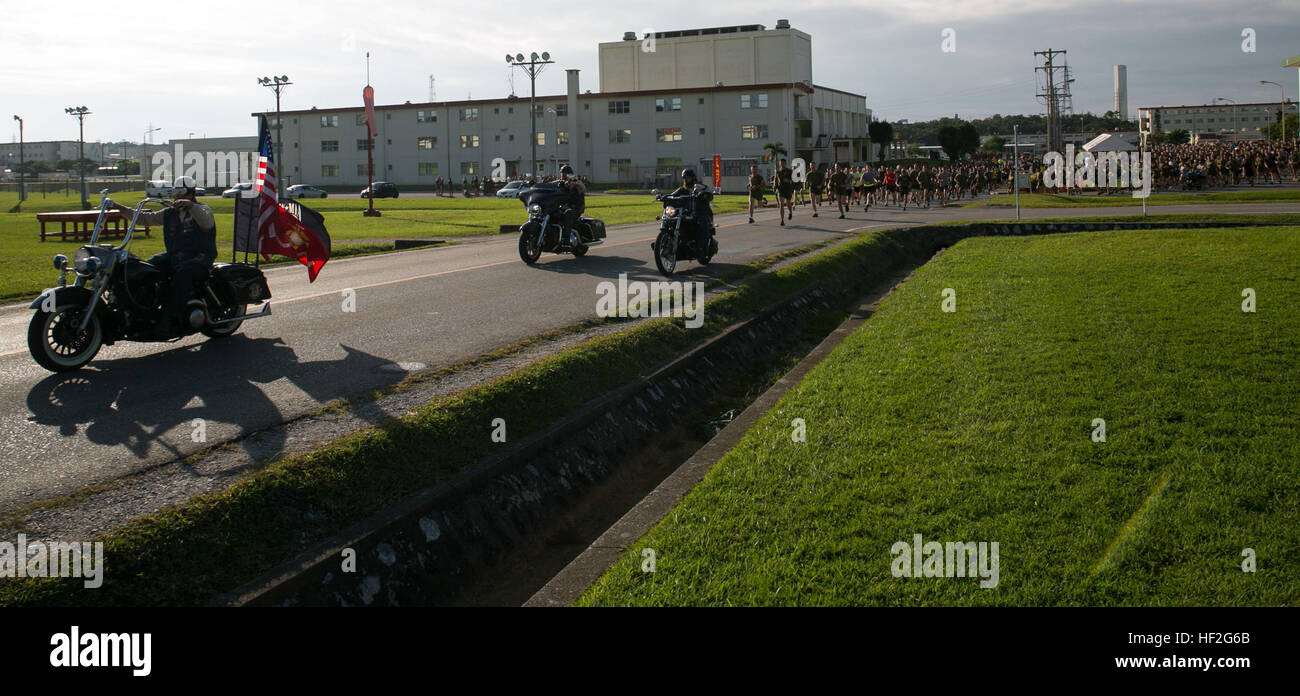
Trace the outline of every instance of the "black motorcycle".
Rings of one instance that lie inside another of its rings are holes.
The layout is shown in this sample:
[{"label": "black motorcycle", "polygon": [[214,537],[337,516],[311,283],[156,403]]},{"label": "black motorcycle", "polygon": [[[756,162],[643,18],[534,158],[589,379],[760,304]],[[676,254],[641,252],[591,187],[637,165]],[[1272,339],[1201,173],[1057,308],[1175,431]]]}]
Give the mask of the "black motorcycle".
[{"label": "black motorcycle", "polygon": [[[718,252],[718,245],[716,241],[716,227],[712,222],[711,216],[701,219],[698,213],[710,204],[711,194],[707,189],[698,189],[694,191],[669,194],[656,194],[656,200],[664,203],[659,235],[651,247],[654,252],[656,265],[662,274],[669,276],[674,273],[679,260],[695,260],[706,266]],[[708,225],[706,249],[698,249],[696,230],[700,224]]]},{"label": "black motorcycle", "polygon": [[564,229],[564,224],[571,202],[571,194],[559,182],[545,182],[532,185],[521,190],[517,197],[523,202],[530,218],[520,227],[519,252],[521,259],[527,264],[532,265],[538,260],[542,252],[571,253],[578,257],[584,256],[590,247],[603,243],[606,237],[605,225],[601,220],[580,216],[575,225],[576,237],[572,238],[568,231]]},{"label": "black motorcycle", "polygon": [[[44,368],[56,372],[76,370],[90,362],[102,346],[119,341],[172,341],[198,331],[213,339],[233,334],[245,319],[267,316],[272,312],[268,300],[271,295],[265,277],[256,266],[241,263],[215,264],[202,284],[198,298],[189,302],[189,326],[172,335],[160,335],[157,326],[164,317],[161,305],[167,295],[169,280],[167,274],[127,251],[141,210],[147,202],[169,205],[168,201],[147,197],[137,205],[121,245],[97,244],[108,211],[114,207],[113,201],[104,195],[89,243],[77,250],[71,261],[61,253],[54,257],[54,268],[60,272],[58,287],[44,291],[29,307],[36,311],[28,327],[28,346],[33,359]],[[246,314],[247,304],[265,302],[259,312]],[[68,285],[69,269],[75,272],[75,280]]]}]

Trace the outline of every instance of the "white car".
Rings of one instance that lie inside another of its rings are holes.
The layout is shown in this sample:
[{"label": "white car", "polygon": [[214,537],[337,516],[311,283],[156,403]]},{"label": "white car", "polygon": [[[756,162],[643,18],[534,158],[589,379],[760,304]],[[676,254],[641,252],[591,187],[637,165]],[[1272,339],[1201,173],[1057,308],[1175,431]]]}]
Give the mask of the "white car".
[{"label": "white car", "polygon": [[288,198],[327,198],[327,192],[321,189],[308,185],[301,184],[291,186],[286,189],[286,194]]},{"label": "white car", "polygon": [[230,188],[223,191],[221,195],[224,198],[234,198],[243,195],[245,191],[252,190],[254,184],[246,182],[238,183]]},{"label": "white car", "polygon": [[170,198],[173,190],[173,183],[163,180],[148,180],[145,185],[145,193],[147,197],[158,198]]},{"label": "white car", "polygon": [[520,191],[525,188],[523,180],[516,180],[508,183],[495,193],[497,198],[506,199],[512,199],[517,198]]}]

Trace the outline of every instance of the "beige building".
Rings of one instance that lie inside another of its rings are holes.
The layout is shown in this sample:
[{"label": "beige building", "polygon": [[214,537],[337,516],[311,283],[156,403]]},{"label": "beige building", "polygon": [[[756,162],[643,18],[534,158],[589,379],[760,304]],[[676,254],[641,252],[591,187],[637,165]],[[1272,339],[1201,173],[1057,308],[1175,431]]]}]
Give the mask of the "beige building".
[{"label": "beige building", "polygon": [[[696,166],[722,155],[727,178],[743,175],[749,163],[760,161],[767,143],[781,142],[791,156],[821,163],[867,159],[871,155],[866,133],[870,115],[864,96],[814,84],[811,75],[811,37],[780,22],[775,30],[756,25],[656,33],[652,39],[628,34],[622,41],[599,44],[600,92],[582,89],[578,70],[567,70],[567,93],[537,97],[537,128],[530,138],[529,98],[523,97],[376,106],[379,134],[374,140],[375,179],[426,189],[438,178],[455,180],[492,175],[495,161],[509,177],[528,171],[532,138],[537,142],[537,171],[554,173],[566,162],[595,182],[656,186],[685,166]],[[367,141],[361,104],[349,107],[283,111],[283,181],[362,189],[366,181]]]},{"label": "beige building", "polygon": [[[1194,140],[1208,135],[1223,139],[1259,139],[1264,137],[1263,127],[1277,121],[1277,113],[1283,106],[1278,102],[1246,103],[1237,104],[1228,102],[1209,105],[1191,105],[1144,107],[1139,109],[1139,128],[1143,134],[1148,135],[1154,132],[1168,132],[1176,130],[1187,130]],[[1296,102],[1286,102],[1286,114],[1296,114]]]}]

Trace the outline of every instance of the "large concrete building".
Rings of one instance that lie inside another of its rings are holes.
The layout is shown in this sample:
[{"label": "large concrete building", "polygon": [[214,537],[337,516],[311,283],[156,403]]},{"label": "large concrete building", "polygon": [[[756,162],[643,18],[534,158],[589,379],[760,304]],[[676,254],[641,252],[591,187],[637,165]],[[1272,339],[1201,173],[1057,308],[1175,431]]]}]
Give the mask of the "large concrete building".
[{"label": "large concrete building", "polygon": [[[1148,135],[1154,132],[1167,132],[1186,129],[1193,138],[1204,139],[1208,136],[1219,139],[1259,139],[1264,137],[1263,128],[1277,121],[1277,115],[1282,106],[1279,102],[1245,103],[1237,104],[1229,102],[1209,105],[1191,105],[1143,107],[1139,109],[1139,126],[1142,133]],[[1285,106],[1287,115],[1297,113],[1296,102],[1287,102]]]},{"label": "large concrete building", "polygon": [[[375,179],[425,188],[440,177],[445,180],[492,176],[494,162],[503,163],[507,176],[528,172],[532,138],[537,142],[537,171],[554,173],[566,162],[597,183],[657,184],[687,165],[700,167],[718,154],[723,158],[724,187],[734,188],[751,164],[760,162],[766,144],[781,142],[790,156],[820,162],[867,160],[872,155],[866,129],[871,116],[863,95],[814,84],[811,69],[811,37],[781,21],[773,30],[757,25],[661,32],[640,37],[630,31],[622,40],[599,44],[599,92],[583,89],[578,70],[567,70],[566,94],[537,96],[537,130],[530,138],[529,99],[521,97],[376,106],[379,134],[374,140]],[[283,181],[328,186],[364,186],[367,173],[367,142],[363,109],[359,106],[283,111],[283,160],[278,170]]]}]

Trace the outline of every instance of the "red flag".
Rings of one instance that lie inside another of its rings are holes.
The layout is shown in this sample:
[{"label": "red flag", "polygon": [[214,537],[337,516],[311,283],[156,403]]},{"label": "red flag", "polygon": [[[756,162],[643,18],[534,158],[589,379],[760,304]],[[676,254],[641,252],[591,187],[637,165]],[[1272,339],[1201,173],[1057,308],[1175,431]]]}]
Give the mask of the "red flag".
[{"label": "red flag", "polygon": [[259,250],[264,259],[276,254],[296,259],[307,268],[310,282],[314,282],[320,270],[330,257],[331,241],[323,223],[323,216],[295,201],[286,201],[276,207],[272,235],[262,237]]}]

